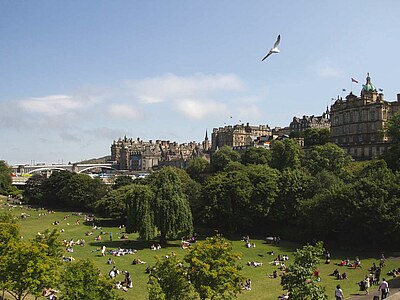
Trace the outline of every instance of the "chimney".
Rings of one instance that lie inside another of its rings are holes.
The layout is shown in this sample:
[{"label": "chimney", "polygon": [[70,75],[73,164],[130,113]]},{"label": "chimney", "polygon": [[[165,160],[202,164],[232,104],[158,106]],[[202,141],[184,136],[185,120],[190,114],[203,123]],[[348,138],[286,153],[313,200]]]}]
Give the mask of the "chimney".
[{"label": "chimney", "polygon": [[397,94],[397,101],[400,102],[400,94]]}]

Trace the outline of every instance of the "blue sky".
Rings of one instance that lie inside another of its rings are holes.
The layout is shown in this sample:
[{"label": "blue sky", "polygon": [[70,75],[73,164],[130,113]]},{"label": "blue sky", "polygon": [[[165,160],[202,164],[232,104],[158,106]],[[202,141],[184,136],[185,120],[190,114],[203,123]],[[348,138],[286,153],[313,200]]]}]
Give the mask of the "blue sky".
[{"label": "blue sky", "polygon": [[[288,125],[294,116],[319,115],[331,104],[331,99],[347,94],[351,89],[358,95],[368,71],[377,88],[384,89],[385,99],[393,102],[400,91],[398,78],[400,39],[400,1],[341,0],[337,1],[238,1],[232,0],[206,1],[13,1],[1,0],[0,5],[0,157],[10,164],[37,162],[73,162],[109,154],[112,140],[125,136],[146,140],[165,139],[181,142],[202,141],[206,130],[210,133],[214,127],[247,122],[254,125],[267,124],[271,127]],[[260,62],[275,41],[281,33],[280,53]],[[358,79],[360,84],[351,84],[350,77]]]}]

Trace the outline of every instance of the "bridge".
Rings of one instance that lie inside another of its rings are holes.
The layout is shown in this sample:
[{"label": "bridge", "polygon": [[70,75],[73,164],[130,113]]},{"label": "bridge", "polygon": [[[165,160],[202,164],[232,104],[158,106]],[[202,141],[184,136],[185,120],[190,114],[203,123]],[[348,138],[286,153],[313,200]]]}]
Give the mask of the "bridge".
[{"label": "bridge", "polygon": [[45,173],[49,176],[53,171],[64,170],[76,173],[87,174],[93,178],[98,177],[106,184],[111,184],[114,182],[115,176],[126,175],[132,176],[133,179],[138,178],[143,178],[149,175],[151,173],[148,171],[132,171],[126,174],[124,171],[114,172],[111,174],[98,174],[92,174],[91,171],[94,170],[99,170],[103,173],[104,170],[118,171],[117,165],[109,163],[97,164],[81,164],[78,163],[74,164],[54,164],[48,165],[44,164],[28,165],[19,165],[11,167],[14,174],[12,178],[12,185],[23,187],[31,176],[36,173]]},{"label": "bridge", "polygon": [[23,165],[11,166],[13,173],[20,175],[27,174],[31,174],[44,172],[56,170],[64,170],[76,173],[83,173],[92,170],[97,169],[101,169],[116,170],[116,166],[110,163],[96,164],[82,164],[77,163],[73,164],[51,164],[47,165],[45,164],[27,165]]},{"label": "bridge", "polygon": [[[81,164],[77,163],[75,164],[48,164],[22,165],[12,166],[12,171],[16,176],[12,176],[12,184],[17,186],[21,186],[25,185],[30,176],[36,173],[44,173],[50,174],[54,171],[68,171],[76,173],[88,173],[92,170],[97,170],[101,169],[111,170],[116,171],[116,166],[110,163],[98,164]],[[103,180],[108,182],[108,178],[102,178]]]}]

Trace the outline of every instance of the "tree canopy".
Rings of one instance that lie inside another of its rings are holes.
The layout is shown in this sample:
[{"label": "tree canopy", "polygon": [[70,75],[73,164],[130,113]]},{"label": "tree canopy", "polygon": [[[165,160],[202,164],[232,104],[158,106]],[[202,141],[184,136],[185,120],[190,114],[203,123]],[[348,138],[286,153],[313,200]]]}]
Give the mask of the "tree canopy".
[{"label": "tree canopy", "polygon": [[67,266],[64,274],[63,275],[63,295],[62,299],[69,300],[93,299],[104,300],[120,300],[121,298],[117,296],[110,280],[101,275],[99,270],[91,260],[81,260]]},{"label": "tree canopy", "polygon": [[163,299],[167,300],[178,299],[217,299],[226,300],[235,298],[242,291],[242,283],[244,279],[240,272],[241,266],[237,264],[240,254],[232,252],[232,245],[220,235],[208,238],[205,242],[197,242],[184,257],[184,262],[179,260],[175,254],[170,254],[163,258],[158,260],[150,275],[150,284],[149,288],[150,294],[149,299]]},{"label": "tree canopy", "polygon": [[315,246],[307,245],[300,249],[296,250],[294,263],[288,266],[285,273],[281,276],[281,284],[283,288],[288,291],[288,293],[292,299],[305,300],[311,299],[312,300],[318,300],[329,299],[325,294],[324,288],[318,284],[318,278],[314,275],[319,261],[319,256],[323,254],[323,244],[319,241]]},{"label": "tree canopy", "polygon": [[2,194],[6,195],[12,187],[11,169],[4,160],[0,160],[0,194]]}]

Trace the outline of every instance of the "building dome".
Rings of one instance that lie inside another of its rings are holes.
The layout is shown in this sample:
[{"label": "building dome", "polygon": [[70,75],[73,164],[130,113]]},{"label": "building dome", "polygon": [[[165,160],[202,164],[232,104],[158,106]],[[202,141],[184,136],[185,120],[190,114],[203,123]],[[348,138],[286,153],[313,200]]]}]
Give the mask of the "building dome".
[{"label": "building dome", "polygon": [[362,88],[362,92],[376,92],[376,90],[375,86],[371,83],[371,79],[369,75],[369,73],[367,73],[366,83]]}]

